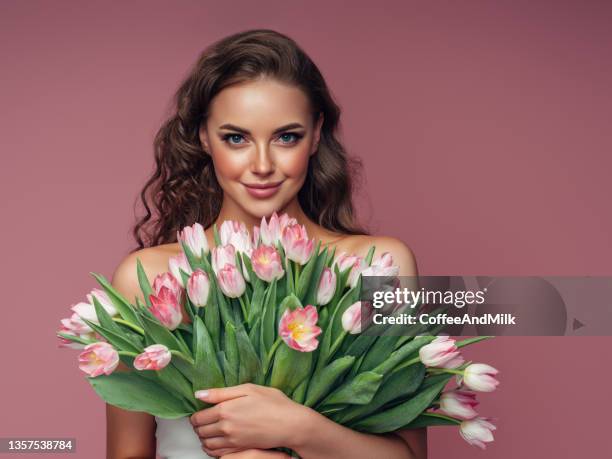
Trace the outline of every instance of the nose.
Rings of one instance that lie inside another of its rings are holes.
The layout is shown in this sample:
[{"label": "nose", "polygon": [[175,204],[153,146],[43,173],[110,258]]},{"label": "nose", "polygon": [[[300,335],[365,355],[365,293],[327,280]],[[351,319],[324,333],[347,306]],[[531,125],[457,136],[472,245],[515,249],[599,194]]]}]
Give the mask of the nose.
[{"label": "nose", "polygon": [[260,175],[268,175],[274,171],[274,163],[272,159],[270,149],[268,145],[260,145],[256,147],[255,154],[254,158],[252,162],[252,169],[253,173]]}]

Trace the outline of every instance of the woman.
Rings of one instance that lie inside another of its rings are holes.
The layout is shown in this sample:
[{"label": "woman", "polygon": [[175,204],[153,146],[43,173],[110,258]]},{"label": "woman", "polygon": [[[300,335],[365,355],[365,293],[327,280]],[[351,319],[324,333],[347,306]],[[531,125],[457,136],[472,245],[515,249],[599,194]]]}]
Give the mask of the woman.
[{"label": "woman", "polygon": [[[175,231],[198,221],[205,227],[210,248],[214,246],[212,223],[227,220],[241,221],[250,228],[275,212],[288,214],[306,227],[309,236],[321,240],[323,246],[364,256],[371,245],[376,245],[377,254],[390,252],[402,275],[417,275],[413,253],[400,240],[389,237],[373,237],[355,224],[351,196],[352,183],[351,174],[359,163],[348,159],[336,136],[340,110],[332,100],[324,80],[316,66],[291,38],[270,30],[251,30],[227,37],[206,49],[176,95],[177,112],[162,127],[155,140],[157,169],[140,196],[148,213],[133,229],[139,246],[120,263],[113,276],[112,285],[129,298],[141,295],[136,276],[136,258],[140,258],[149,278],[168,270],[168,259],[180,252]],[[247,384],[223,389],[213,389],[197,396],[215,406],[195,413],[190,419],[167,420],[107,405],[107,458],[154,458],[156,453],[172,459],[219,457],[234,459],[288,457],[283,453],[269,449],[283,446],[293,449],[303,458],[352,458],[421,459],[427,456],[426,429],[400,431],[387,435],[371,435],[357,432],[335,423],[316,412],[294,402],[276,389]],[[148,201],[149,197],[161,218],[153,222]]]}]

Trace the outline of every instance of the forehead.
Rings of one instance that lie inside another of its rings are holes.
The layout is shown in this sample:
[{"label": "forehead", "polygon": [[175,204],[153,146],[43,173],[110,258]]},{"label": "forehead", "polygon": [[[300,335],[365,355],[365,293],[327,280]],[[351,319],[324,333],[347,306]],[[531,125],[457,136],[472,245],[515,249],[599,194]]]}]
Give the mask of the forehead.
[{"label": "forehead", "polygon": [[304,124],[310,121],[310,105],[307,96],[299,87],[268,78],[253,81],[243,82],[226,87],[214,97],[209,108],[209,116],[208,120],[213,126],[225,123],[231,123],[247,128],[265,127],[266,126],[275,127],[289,122],[300,121]]}]

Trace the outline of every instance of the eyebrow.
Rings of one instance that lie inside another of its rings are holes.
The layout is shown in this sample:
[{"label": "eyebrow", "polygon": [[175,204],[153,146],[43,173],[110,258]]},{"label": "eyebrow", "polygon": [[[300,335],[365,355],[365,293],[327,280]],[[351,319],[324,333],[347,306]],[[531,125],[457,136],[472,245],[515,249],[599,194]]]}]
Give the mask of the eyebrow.
[{"label": "eyebrow", "polygon": [[[232,130],[245,134],[249,135],[251,134],[248,130],[232,124],[227,123],[220,126],[219,129],[223,129]],[[274,134],[291,129],[300,128],[304,128],[304,126],[299,123],[295,122],[280,127],[276,129],[273,133]]]}]

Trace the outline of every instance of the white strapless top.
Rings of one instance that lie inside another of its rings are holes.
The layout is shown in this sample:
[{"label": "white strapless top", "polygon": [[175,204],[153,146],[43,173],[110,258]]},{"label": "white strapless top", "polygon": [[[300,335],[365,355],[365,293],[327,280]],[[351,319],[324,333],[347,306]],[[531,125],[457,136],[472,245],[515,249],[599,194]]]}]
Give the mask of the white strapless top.
[{"label": "white strapless top", "polygon": [[173,419],[155,418],[157,424],[156,433],[157,455],[162,459],[211,459],[203,450],[198,436],[194,431],[188,417]]}]

